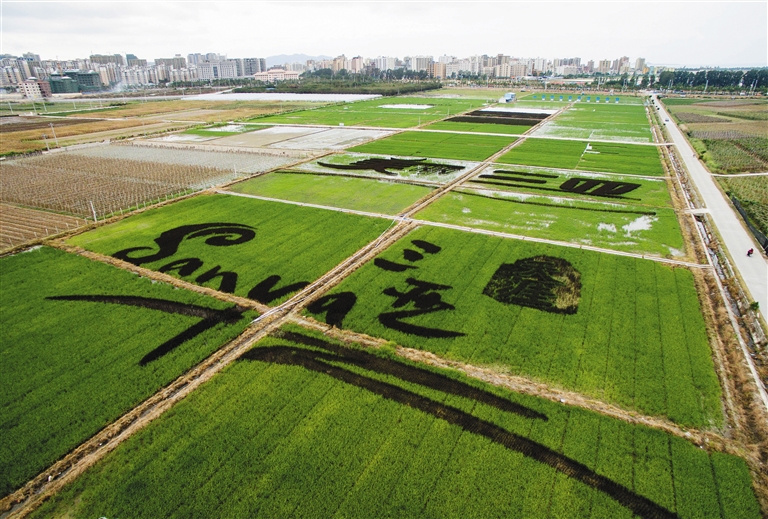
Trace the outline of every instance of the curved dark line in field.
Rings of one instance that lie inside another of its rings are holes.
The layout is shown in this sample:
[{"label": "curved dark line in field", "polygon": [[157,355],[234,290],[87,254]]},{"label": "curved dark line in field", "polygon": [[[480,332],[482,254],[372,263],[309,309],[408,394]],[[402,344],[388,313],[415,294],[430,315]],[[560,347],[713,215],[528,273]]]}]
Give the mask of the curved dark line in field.
[{"label": "curved dark line in field", "polygon": [[51,296],[45,299],[50,300],[62,300],[95,302],[133,306],[193,317],[203,318],[203,320],[188,328],[151,351],[139,361],[139,365],[143,366],[165,355],[187,341],[222,322],[232,324],[240,320],[245,309],[238,306],[221,310],[212,309],[196,305],[175,302],[167,300],[137,296],[72,295],[66,296]]},{"label": "curved dark line in field", "polygon": [[45,297],[49,300],[63,300],[97,302],[126,305],[127,306],[133,306],[193,317],[197,317],[206,319],[216,317],[221,315],[220,320],[226,320],[235,316],[230,313],[235,309],[221,310],[217,310],[191,304],[181,303],[173,301],[161,299],[136,296],[80,295],[67,295],[65,296],[55,296]]},{"label": "curved dark line in field", "polygon": [[203,320],[170,339],[145,355],[139,362],[139,366],[144,366],[153,361],[169,353],[185,342],[192,339],[198,335],[219,324],[221,320],[214,318],[209,318]]},{"label": "curved dark line in field", "polygon": [[327,359],[342,361],[366,369],[395,376],[403,380],[444,392],[472,399],[504,411],[511,412],[527,418],[536,419],[547,421],[548,417],[544,414],[519,404],[438,373],[436,373],[391,360],[375,356],[365,352],[351,349],[308,336],[292,332],[280,332],[278,336],[296,343],[324,349],[342,357],[341,359]]},{"label": "curved dark line in field", "polygon": [[343,360],[336,357],[289,346],[278,346],[251,349],[239,358],[242,359],[300,366],[312,371],[328,375],[341,381],[366,389],[383,397],[419,410],[458,426],[468,432],[483,436],[498,444],[545,464],[570,477],[604,493],[640,517],[652,519],[679,517],[665,508],[613,481],[596,473],[581,463],[556,452],[541,444],[508,431],[492,423],[482,420],[460,410],[437,402],[394,385],[360,375],[317,359],[317,357],[337,362]]}]

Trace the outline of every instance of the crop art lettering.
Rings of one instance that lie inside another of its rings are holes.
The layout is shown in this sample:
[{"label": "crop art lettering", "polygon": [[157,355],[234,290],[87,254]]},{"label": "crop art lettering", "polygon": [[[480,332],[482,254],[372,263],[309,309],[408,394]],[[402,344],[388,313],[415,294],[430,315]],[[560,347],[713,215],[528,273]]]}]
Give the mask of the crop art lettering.
[{"label": "crop art lettering", "polygon": [[132,256],[131,253],[143,250],[152,250],[152,247],[133,247],[116,252],[113,257],[129,262],[137,266],[167,258],[175,254],[183,240],[209,236],[205,241],[206,245],[217,246],[232,246],[250,241],[255,238],[255,230],[250,226],[232,223],[208,223],[180,226],[164,232],[154,240],[160,249],[155,253],[143,256]]},{"label": "crop art lettering", "polygon": [[576,177],[560,182],[561,177],[556,175],[503,170],[494,170],[493,174],[481,174],[471,181],[474,183],[498,185],[510,187],[527,188],[534,188],[538,190],[610,198],[615,198],[633,200],[640,200],[625,196],[641,187],[641,184],[630,182],[611,181]]},{"label": "crop art lettering", "polygon": [[[256,236],[255,228],[247,225],[235,223],[207,223],[176,227],[164,232],[154,240],[160,250],[141,256],[134,254],[139,251],[153,251],[152,247],[135,247],[124,249],[113,254],[115,258],[123,260],[138,266],[169,258],[178,252],[180,245],[186,240],[202,237],[207,237],[205,244],[217,247],[234,246],[252,241]],[[160,272],[165,273],[176,272],[180,277],[195,276],[194,281],[200,284],[218,281],[218,290],[227,293],[234,293],[237,287],[238,277],[237,272],[222,270],[222,265],[216,265],[201,272],[204,262],[200,258],[189,257],[174,260],[156,269]],[[292,283],[280,288],[276,288],[282,277],[278,275],[270,275],[255,285],[248,293],[248,297],[264,304],[268,304],[278,299],[307,286],[310,282],[302,281]]]},{"label": "crop art lettering", "polygon": [[318,162],[319,165],[332,169],[364,171],[370,170],[390,176],[396,176],[398,174],[389,170],[392,170],[400,172],[408,170],[420,175],[426,175],[435,174],[439,175],[448,174],[463,169],[463,166],[439,163],[427,163],[425,158],[418,159],[378,158],[361,159],[350,164],[334,164]]}]

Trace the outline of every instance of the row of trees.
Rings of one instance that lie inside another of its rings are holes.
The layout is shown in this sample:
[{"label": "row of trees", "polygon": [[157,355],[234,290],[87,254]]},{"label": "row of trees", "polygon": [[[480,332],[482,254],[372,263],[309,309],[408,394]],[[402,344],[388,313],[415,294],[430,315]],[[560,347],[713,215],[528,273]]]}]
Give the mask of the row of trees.
[{"label": "row of trees", "polygon": [[702,90],[706,89],[729,90],[746,90],[765,91],[768,86],[768,68],[762,68],[745,71],[739,70],[703,70],[695,72],[683,69],[674,71],[665,71],[660,74],[657,83],[660,87],[684,90]]}]

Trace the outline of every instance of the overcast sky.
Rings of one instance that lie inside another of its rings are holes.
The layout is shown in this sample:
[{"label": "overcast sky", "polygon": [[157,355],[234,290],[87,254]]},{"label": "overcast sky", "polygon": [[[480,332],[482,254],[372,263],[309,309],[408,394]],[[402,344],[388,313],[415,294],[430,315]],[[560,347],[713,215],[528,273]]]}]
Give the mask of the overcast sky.
[{"label": "overcast sky", "polygon": [[768,66],[768,2],[764,0],[745,2],[576,2],[426,2],[422,1],[326,2],[234,2],[142,2],[138,1],[54,2],[0,0],[2,30],[0,52],[16,55],[31,51],[46,59],[70,59],[97,54],[130,53],[149,60],[181,54],[216,52],[232,57],[264,57],[280,54],[291,54],[364,56],[447,55],[504,54],[520,57],[581,57],[583,62],[590,60],[645,57],[648,63],[682,66]]}]

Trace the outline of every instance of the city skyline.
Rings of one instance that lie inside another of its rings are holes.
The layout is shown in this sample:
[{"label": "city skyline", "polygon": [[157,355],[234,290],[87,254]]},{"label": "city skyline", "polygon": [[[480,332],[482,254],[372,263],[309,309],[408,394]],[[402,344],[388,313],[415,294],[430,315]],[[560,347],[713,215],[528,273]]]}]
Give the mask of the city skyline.
[{"label": "city skyline", "polygon": [[290,2],[277,4],[273,2],[242,3],[170,2],[161,4],[125,1],[96,3],[70,2],[2,2],[2,53],[19,55],[31,51],[47,59],[74,59],[94,54],[131,53],[148,60],[187,53],[215,51],[233,57],[264,56],[300,53],[315,55],[381,56],[450,55],[461,57],[494,53],[523,57],[581,56],[582,61],[612,59],[618,55],[646,58],[648,64],[681,67],[768,67],[768,5],[764,2],[679,2],[664,4],[649,2],[554,2],[536,3],[518,2],[446,3],[406,2],[398,3]]}]

